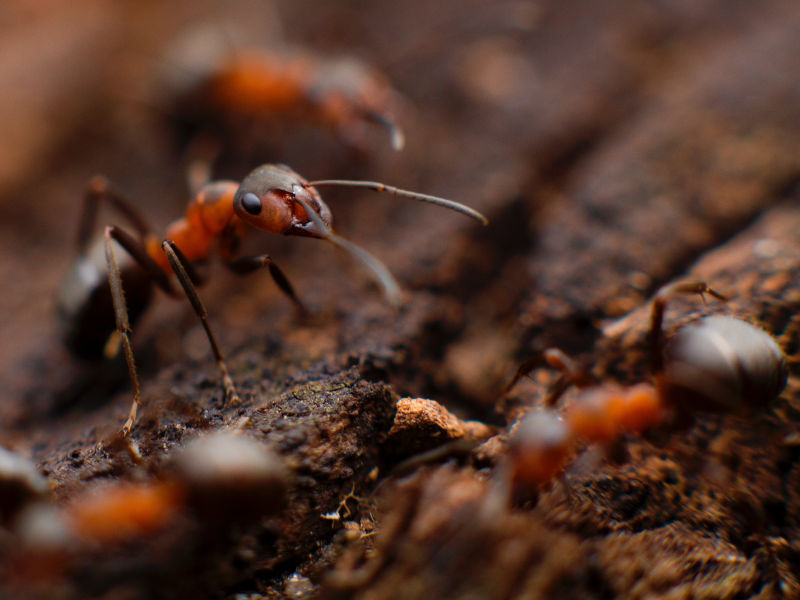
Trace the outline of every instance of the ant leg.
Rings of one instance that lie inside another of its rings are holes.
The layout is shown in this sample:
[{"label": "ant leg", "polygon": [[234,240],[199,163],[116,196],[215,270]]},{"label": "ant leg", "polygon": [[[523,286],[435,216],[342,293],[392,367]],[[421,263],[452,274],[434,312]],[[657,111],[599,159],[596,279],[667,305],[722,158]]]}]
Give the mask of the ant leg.
[{"label": "ant leg", "polygon": [[200,319],[210,344],[215,361],[221,372],[226,396],[234,407],[239,404],[239,397],[234,383],[230,375],[226,364],[208,320],[208,314],[198,294],[192,276],[187,272],[192,270],[189,262],[175,244],[169,240],[163,240],[162,248],[166,254],[169,262],[194,310]]},{"label": "ant leg", "polygon": [[528,375],[536,368],[543,365],[542,355],[537,355],[527,359],[521,363],[511,380],[507,383],[501,391],[501,395],[507,394],[518,382],[521,378]]},{"label": "ant leg", "polygon": [[704,302],[706,293],[721,301],[727,301],[726,297],[709,287],[704,281],[684,281],[665,285],[657,292],[653,300],[650,321],[650,337],[651,367],[653,374],[657,377],[663,372],[664,364],[662,349],[663,343],[663,320],[666,307],[670,298],[679,294],[699,294]]},{"label": "ant leg", "polygon": [[290,282],[284,273],[272,259],[268,254],[255,256],[243,257],[225,262],[225,265],[234,273],[238,275],[248,275],[264,267],[268,268],[270,274],[273,280],[279,288],[292,302],[301,314],[305,315],[309,311],[296,294]]},{"label": "ant leg", "polygon": [[123,215],[142,237],[146,236],[152,230],[147,222],[135,207],[133,203],[112,186],[108,179],[102,176],[95,176],[90,180],[85,193],[78,231],[77,243],[80,253],[84,252],[88,246],[96,220],[100,201],[108,201],[119,213]]},{"label": "ant leg", "polygon": [[591,382],[591,378],[585,370],[558,348],[548,348],[542,354],[528,359],[521,364],[511,381],[505,386],[502,392],[504,394],[511,390],[516,383],[524,376],[529,375],[535,368],[547,365],[559,369],[562,373],[548,392],[544,402],[545,406],[550,407],[554,406],[566,390],[572,385],[585,386]]},{"label": "ant leg", "polygon": [[[131,330],[123,291],[120,271],[113,247],[113,242],[117,242],[148,274],[152,281],[169,295],[176,296],[177,292],[168,276],[149,255],[142,244],[127,232],[116,226],[108,226],[105,230],[105,247],[109,281],[117,326],[116,333],[122,344],[133,390],[133,399],[128,417],[122,429],[122,435],[127,435],[136,419],[140,402],[140,386],[130,339]],[[112,347],[113,333],[106,348]]]},{"label": "ant leg", "polygon": [[130,340],[131,328],[129,323],[127,310],[123,292],[120,271],[113,248],[113,227],[107,227],[105,231],[105,249],[109,280],[116,321],[116,331],[122,342],[132,387],[133,399],[128,417],[122,428],[122,435],[127,436],[136,418],[138,409],[141,403],[140,396],[140,386]]},{"label": "ant leg", "polygon": [[364,119],[385,128],[389,134],[392,149],[396,151],[401,151],[405,145],[405,135],[402,129],[392,120],[388,117],[370,109],[362,108],[359,112]]},{"label": "ant leg", "polygon": [[[115,226],[108,226],[105,231],[106,260],[108,264],[109,278],[117,325],[117,334],[121,340],[124,350],[133,389],[133,400],[128,417],[122,429],[123,435],[127,435],[136,419],[138,410],[141,404],[140,395],[140,387],[130,340],[131,328],[129,323],[119,267],[116,260],[112,242],[117,242],[148,274],[156,285],[169,295],[179,296],[168,274],[162,270],[147,252],[143,245],[127,232]],[[163,246],[171,265],[183,287],[186,294],[195,310],[200,317],[209,339],[214,357],[223,374],[223,382],[227,396],[234,402],[238,402],[238,395],[207,320],[207,314],[197,294],[195,286],[200,282],[200,278],[192,266],[175,246],[167,247],[168,242],[164,242]]]},{"label": "ant leg", "polygon": [[592,383],[592,378],[584,368],[558,348],[547,348],[543,354],[544,361],[550,366],[559,369],[562,373],[549,392],[544,401],[545,406],[549,407],[553,407],[564,393],[573,385],[584,387]]}]

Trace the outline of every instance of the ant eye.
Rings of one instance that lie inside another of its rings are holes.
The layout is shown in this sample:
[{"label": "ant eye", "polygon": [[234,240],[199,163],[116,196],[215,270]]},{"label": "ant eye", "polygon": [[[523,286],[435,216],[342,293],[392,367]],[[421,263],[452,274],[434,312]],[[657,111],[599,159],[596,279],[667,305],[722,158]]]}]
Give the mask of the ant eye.
[{"label": "ant eye", "polygon": [[262,208],[262,204],[260,199],[254,193],[250,192],[242,196],[241,201],[242,206],[245,211],[253,215],[257,215],[261,212]]}]

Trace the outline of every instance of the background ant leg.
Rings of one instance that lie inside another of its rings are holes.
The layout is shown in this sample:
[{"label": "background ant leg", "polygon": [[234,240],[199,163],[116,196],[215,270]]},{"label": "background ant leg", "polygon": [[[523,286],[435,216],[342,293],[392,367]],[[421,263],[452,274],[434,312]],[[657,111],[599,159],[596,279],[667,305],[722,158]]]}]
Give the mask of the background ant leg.
[{"label": "background ant leg", "polygon": [[360,111],[363,118],[366,120],[379,125],[385,128],[389,134],[390,138],[390,142],[393,150],[400,151],[405,147],[405,135],[402,129],[396,123],[386,116],[369,109],[364,108]]},{"label": "background ant leg", "polygon": [[592,378],[584,368],[558,348],[549,348],[544,351],[543,356],[545,362],[550,366],[559,369],[562,373],[550,390],[545,398],[544,404],[548,407],[553,407],[564,393],[573,385],[584,387],[592,383]]},{"label": "background ant leg", "polygon": [[186,269],[192,267],[174,243],[169,240],[164,240],[161,245],[167,256],[168,260],[193,308],[200,319],[209,341],[215,361],[222,374],[223,384],[226,396],[234,407],[239,403],[239,397],[209,322],[207,312],[199,297],[194,283]]},{"label": "background ant leg", "polygon": [[504,387],[502,394],[507,393],[522,377],[530,374],[535,368],[547,365],[560,370],[561,374],[549,390],[543,404],[548,407],[553,407],[571,385],[585,386],[591,383],[591,378],[584,368],[580,366],[572,359],[558,348],[548,348],[542,354],[528,359],[521,364],[511,381]]},{"label": "background ant leg", "polygon": [[264,267],[268,268],[270,274],[273,280],[279,288],[292,302],[302,315],[309,313],[306,307],[296,294],[290,282],[284,273],[267,253],[262,255],[243,257],[228,261],[225,264],[232,272],[238,275],[248,275]]},{"label": "background ant leg", "polygon": [[543,359],[541,355],[537,355],[527,359],[521,363],[511,380],[507,383],[501,391],[501,395],[507,394],[517,383],[522,377],[529,375],[532,370],[543,365]]},{"label": "background ant leg", "polygon": [[488,225],[488,219],[481,213],[470,207],[455,201],[445,198],[398,188],[381,182],[356,180],[317,180],[303,183],[302,187],[308,188],[322,186],[334,186],[366,189],[380,193],[387,193],[401,197],[428,203],[458,212],[474,219],[484,225]]},{"label": "background ant leg", "polygon": [[659,290],[654,297],[651,311],[650,326],[651,360],[651,368],[654,376],[658,376],[663,372],[664,362],[662,350],[663,342],[663,320],[666,307],[670,298],[679,294],[699,294],[705,303],[706,293],[721,301],[727,301],[726,297],[709,287],[705,282],[697,281],[685,281],[666,285]]},{"label": "background ant leg", "polygon": [[95,176],[90,181],[85,192],[83,206],[79,223],[77,242],[79,250],[82,254],[89,244],[96,221],[100,201],[107,201],[122,215],[126,218],[142,237],[146,236],[152,230],[147,222],[135,207],[133,203],[112,186],[108,179],[102,176]]}]

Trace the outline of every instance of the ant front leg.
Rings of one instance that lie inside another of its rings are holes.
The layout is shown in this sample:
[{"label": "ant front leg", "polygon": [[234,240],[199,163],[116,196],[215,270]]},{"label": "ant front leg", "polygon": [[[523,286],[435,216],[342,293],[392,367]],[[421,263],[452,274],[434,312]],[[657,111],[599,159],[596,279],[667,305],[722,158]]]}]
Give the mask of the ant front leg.
[{"label": "ant front leg", "polygon": [[705,282],[697,281],[685,281],[666,285],[657,292],[654,298],[651,311],[650,328],[651,352],[651,367],[654,375],[657,379],[664,372],[664,361],[662,349],[663,343],[663,320],[666,307],[670,298],[679,294],[699,294],[705,303],[706,293],[721,301],[727,301],[726,297],[712,289]]},{"label": "ant front leg", "polygon": [[195,285],[197,277],[190,263],[176,245],[171,240],[163,240],[162,248],[166,254],[169,262],[194,310],[200,319],[209,341],[214,359],[221,372],[226,396],[232,406],[238,405],[240,401],[235,385],[231,377],[226,363],[217,343],[216,338],[210,325],[207,312],[197,292]]},{"label": "ant front leg", "polygon": [[269,271],[270,275],[277,286],[292,302],[301,315],[305,315],[309,312],[307,308],[296,294],[292,285],[282,270],[271,258],[268,254],[256,255],[258,256],[241,257],[225,262],[225,264],[234,274],[244,276],[266,267]]}]

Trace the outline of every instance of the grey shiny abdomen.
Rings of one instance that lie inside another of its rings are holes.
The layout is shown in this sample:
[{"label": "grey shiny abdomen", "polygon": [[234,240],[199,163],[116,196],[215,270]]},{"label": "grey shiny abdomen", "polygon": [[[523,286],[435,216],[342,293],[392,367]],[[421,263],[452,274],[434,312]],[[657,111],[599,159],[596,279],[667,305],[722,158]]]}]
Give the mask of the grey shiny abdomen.
[{"label": "grey shiny abdomen", "polygon": [[770,335],[761,329],[742,320],[725,316],[710,316],[679,330],[672,339],[666,350],[665,365],[665,383],[671,388],[687,391],[694,397],[701,398],[710,405],[718,409],[734,410],[743,404],[753,406],[764,405],[776,398],[785,387],[788,374],[784,353]]}]

